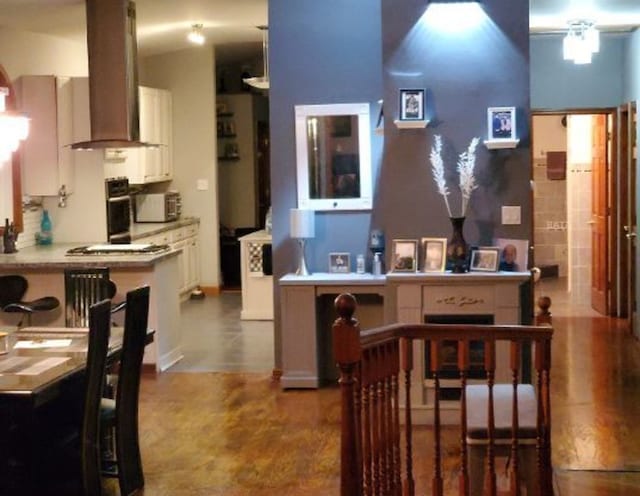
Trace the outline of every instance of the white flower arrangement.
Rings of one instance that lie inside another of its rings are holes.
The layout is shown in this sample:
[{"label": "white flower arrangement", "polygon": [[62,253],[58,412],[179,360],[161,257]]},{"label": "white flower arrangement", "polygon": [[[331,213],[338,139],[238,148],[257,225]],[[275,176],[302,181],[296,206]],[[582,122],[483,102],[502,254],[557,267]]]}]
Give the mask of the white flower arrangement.
[{"label": "white flower arrangement", "polygon": [[[474,137],[471,141],[467,150],[459,155],[457,166],[457,170],[459,178],[459,187],[462,199],[461,204],[461,217],[465,217],[469,202],[472,193],[477,187],[474,175],[475,161],[475,152],[480,138]],[[433,177],[438,189],[439,194],[443,196],[449,217],[453,217],[448,199],[449,192],[444,175],[444,166],[441,154],[442,150],[442,139],[440,135],[435,135],[435,142],[430,154]]]}]

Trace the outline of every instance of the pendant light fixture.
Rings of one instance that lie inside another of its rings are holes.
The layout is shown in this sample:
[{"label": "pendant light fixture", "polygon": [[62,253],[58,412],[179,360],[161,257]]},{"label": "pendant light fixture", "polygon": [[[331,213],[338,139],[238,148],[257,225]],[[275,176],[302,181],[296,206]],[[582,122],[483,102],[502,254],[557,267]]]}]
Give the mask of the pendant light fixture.
[{"label": "pendant light fixture", "polygon": [[258,77],[244,78],[243,82],[258,89],[265,90],[269,89],[269,75],[268,68],[269,70],[268,59],[268,26],[263,25],[256,27],[262,31],[263,39],[262,43],[263,55],[263,76]]},{"label": "pendant light fixture", "polygon": [[206,39],[203,33],[203,24],[193,24],[190,31],[187,36],[188,41],[194,44],[203,45]]},{"label": "pendant light fixture", "polygon": [[567,34],[563,40],[563,58],[566,60],[571,60],[576,64],[587,64],[591,63],[592,55],[599,52],[600,46],[599,32],[595,26],[595,22],[587,20],[573,20],[568,22],[569,26]]},{"label": "pendant light fixture", "polygon": [[9,94],[9,88],[5,87],[0,87],[0,164],[10,159],[13,152],[17,150],[19,143],[27,137],[29,129],[29,125],[28,118],[19,114],[6,110],[6,99]]}]

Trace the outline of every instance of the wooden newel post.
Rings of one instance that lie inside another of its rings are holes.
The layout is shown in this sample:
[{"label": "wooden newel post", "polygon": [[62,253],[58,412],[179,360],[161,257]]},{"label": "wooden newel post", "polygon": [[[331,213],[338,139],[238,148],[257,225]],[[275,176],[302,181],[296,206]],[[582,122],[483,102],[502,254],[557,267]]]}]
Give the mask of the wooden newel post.
[{"label": "wooden newel post", "polygon": [[357,410],[355,402],[356,391],[359,386],[356,374],[358,364],[361,358],[360,335],[360,329],[357,320],[353,318],[356,307],[356,298],[350,294],[341,294],[336,299],[334,304],[339,316],[332,326],[333,350],[335,360],[340,371],[341,413],[341,496],[360,496],[362,492],[362,471],[359,442]]}]

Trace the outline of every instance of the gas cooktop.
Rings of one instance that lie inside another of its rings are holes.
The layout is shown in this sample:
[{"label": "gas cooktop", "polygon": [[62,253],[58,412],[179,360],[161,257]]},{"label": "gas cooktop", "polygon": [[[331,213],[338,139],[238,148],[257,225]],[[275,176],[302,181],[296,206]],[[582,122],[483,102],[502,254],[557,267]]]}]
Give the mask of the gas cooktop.
[{"label": "gas cooktop", "polygon": [[144,243],[139,244],[100,244],[76,247],[71,249],[66,252],[67,255],[100,255],[123,254],[149,254],[162,252],[170,249],[169,245],[159,245]]}]

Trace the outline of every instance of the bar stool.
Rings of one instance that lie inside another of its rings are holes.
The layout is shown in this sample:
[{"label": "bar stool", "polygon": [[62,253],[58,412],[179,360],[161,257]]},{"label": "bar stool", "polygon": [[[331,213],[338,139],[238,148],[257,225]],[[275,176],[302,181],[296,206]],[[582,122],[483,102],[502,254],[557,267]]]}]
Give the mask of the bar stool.
[{"label": "bar stool", "polygon": [[21,327],[26,318],[27,325],[31,325],[31,315],[35,313],[46,312],[56,309],[61,305],[57,297],[49,296],[42,297],[31,301],[21,301],[28,289],[28,281],[23,275],[4,275],[0,277],[0,308],[3,312],[12,313],[21,313],[22,317],[17,327]]}]

